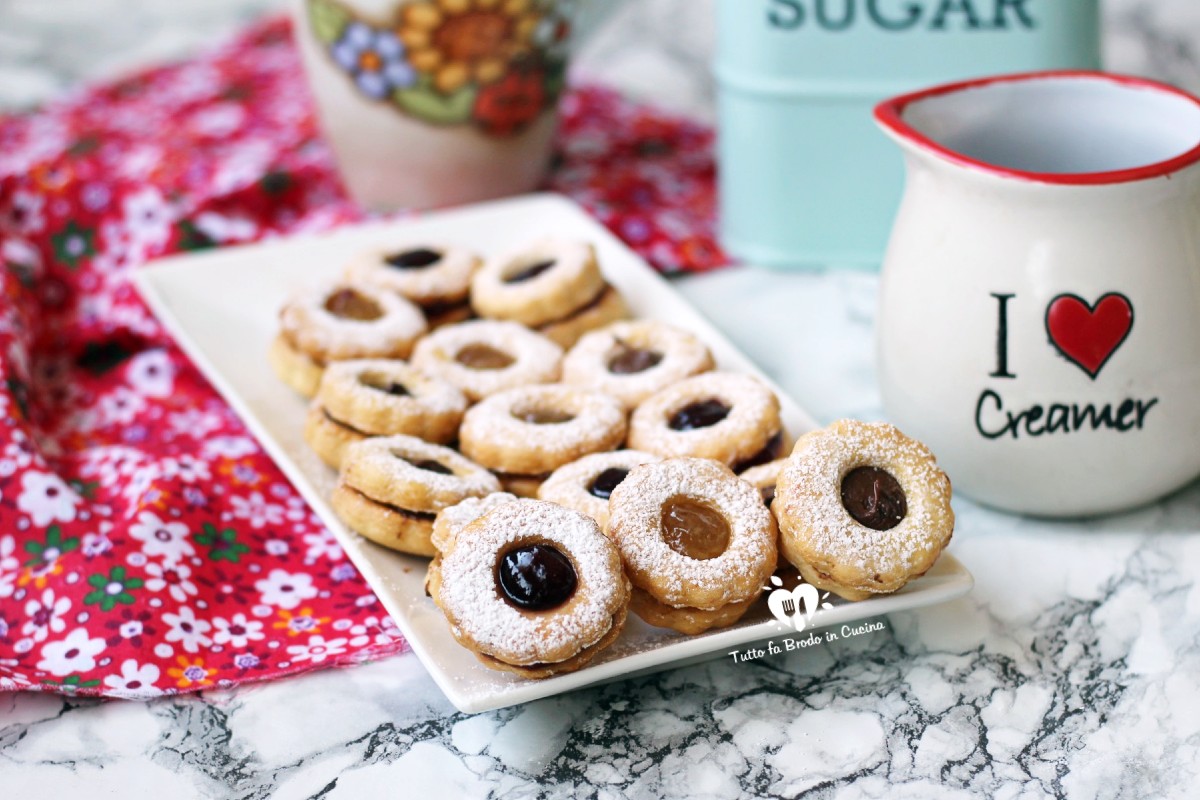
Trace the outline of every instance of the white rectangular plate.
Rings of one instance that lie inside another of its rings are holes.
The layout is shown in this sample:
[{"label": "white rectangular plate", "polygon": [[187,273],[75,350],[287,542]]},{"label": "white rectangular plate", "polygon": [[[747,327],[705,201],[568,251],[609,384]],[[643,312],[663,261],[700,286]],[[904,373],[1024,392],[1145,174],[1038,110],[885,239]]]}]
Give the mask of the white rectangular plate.
[{"label": "white rectangular plate", "polygon": [[[443,615],[423,593],[426,560],[378,548],[345,528],[326,503],[336,474],[316,459],[301,438],[306,402],[274,377],[266,363],[266,351],[277,330],[277,310],[294,289],[335,277],[348,257],[363,249],[409,241],[446,241],[491,254],[548,233],[592,241],[605,274],[640,317],[666,320],[694,332],[709,345],[720,367],[766,377],[633,252],[573,203],[555,195],[537,195],[426,215],[416,219],[363,225],[320,236],[301,237],[162,260],[134,274],[138,289],[181,346],[240,415],[291,481],[334,533],[407,638],[409,644],[453,704],[464,712],[477,712],[522,703],[588,685],[707,658],[723,657],[749,643],[782,636],[788,631],[760,606],[735,627],[691,637],[646,625],[632,615],[619,641],[580,671],[540,681],[525,680],[485,668],[452,638]],[[856,603],[838,603],[818,618],[822,628],[946,601],[969,592],[974,579],[953,557],[945,554],[929,573],[896,594]],[[795,434],[815,427],[813,420],[772,383],[781,400],[785,425]]]}]

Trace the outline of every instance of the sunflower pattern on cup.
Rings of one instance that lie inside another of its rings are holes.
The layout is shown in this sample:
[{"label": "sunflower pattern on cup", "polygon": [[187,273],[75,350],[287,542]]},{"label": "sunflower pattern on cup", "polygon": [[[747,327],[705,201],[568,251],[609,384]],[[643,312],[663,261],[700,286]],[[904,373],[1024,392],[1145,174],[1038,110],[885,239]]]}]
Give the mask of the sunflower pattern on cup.
[{"label": "sunflower pattern on cup", "polygon": [[365,97],[394,106],[397,110],[435,125],[471,124],[486,134],[501,137],[518,134],[555,103],[564,86],[571,0],[418,0],[400,5],[389,25],[361,18],[338,0],[306,0],[313,35],[324,46],[333,62]]}]

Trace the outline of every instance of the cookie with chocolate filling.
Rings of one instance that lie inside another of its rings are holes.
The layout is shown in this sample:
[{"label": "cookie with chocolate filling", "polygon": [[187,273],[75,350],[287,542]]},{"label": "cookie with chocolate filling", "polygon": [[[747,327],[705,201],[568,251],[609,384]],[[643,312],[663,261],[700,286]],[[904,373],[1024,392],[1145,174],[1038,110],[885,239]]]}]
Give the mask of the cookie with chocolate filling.
[{"label": "cookie with chocolate filling", "polygon": [[497,473],[506,491],[523,496],[535,496],[539,486],[551,472],[588,454],[612,450],[623,441],[626,429],[625,413],[619,402],[606,395],[557,384],[549,384],[513,389],[486,398],[467,412],[460,430],[460,445],[464,454]]},{"label": "cookie with chocolate filling", "polygon": [[412,364],[423,372],[441,379],[457,387],[473,402],[505,390],[521,386],[557,381],[559,374],[563,349],[543,336],[517,323],[491,320],[474,320],[441,328],[429,334],[417,344],[412,357]]},{"label": "cookie with chocolate filling", "polygon": [[637,320],[616,323],[586,334],[569,351],[563,361],[563,382],[604,392],[617,398],[628,408],[634,408],[657,392],[691,376],[713,370],[714,362],[708,347],[694,335],[677,327],[656,320]]},{"label": "cookie with chocolate filling", "polygon": [[688,457],[709,458],[723,462],[737,472],[774,460],[786,452],[788,438],[782,424],[778,398],[766,385],[752,376],[727,372],[708,372],[679,381],[657,392],[636,408],[630,420],[629,446],[665,457]]},{"label": "cookie with chocolate filling", "polygon": [[338,481],[331,497],[331,505],[338,516],[350,529],[385,547],[415,555],[432,556],[437,552],[431,539],[435,519],[440,511],[472,497],[482,497],[499,490],[499,483],[490,473],[453,450],[409,436],[368,438],[347,448]]},{"label": "cookie with chocolate filling", "polygon": [[349,281],[373,284],[406,297],[422,309],[432,328],[464,320],[472,316],[468,298],[472,275],[482,262],[480,258],[466,249],[443,244],[414,242],[409,244],[373,249],[359,255],[346,266],[345,275]]},{"label": "cookie with chocolate filling", "polygon": [[778,478],[772,510],[779,523],[781,552],[809,583],[852,601],[896,591],[931,568],[952,536],[954,525],[950,482],[927,447],[888,424],[843,420],[801,437]]},{"label": "cookie with chocolate filling", "polygon": [[587,515],[546,502],[527,499],[504,503],[471,522],[450,540],[445,551],[430,566],[427,585],[434,603],[445,613],[451,634],[487,667],[529,678],[541,678],[576,670],[590,662],[617,638],[626,621],[630,590],[617,549]]},{"label": "cookie with chocolate filling", "polygon": [[612,452],[598,453],[585,456],[555,470],[538,489],[538,498],[571,508],[586,514],[596,520],[601,530],[606,532],[609,518],[609,499],[613,490],[625,479],[631,469],[642,464],[661,460],[655,455],[632,450],[620,450]]}]

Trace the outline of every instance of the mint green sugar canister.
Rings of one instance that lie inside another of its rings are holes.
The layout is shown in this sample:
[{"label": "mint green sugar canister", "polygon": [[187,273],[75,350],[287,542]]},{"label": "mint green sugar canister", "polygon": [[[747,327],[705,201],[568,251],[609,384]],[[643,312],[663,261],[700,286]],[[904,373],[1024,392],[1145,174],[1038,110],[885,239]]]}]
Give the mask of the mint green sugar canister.
[{"label": "mint green sugar canister", "polygon": [[935,83],[999,73],[1053,69],[1095,69],[1099,67],[1099,0],[717,0],[718,38],[715,70],[718,87],[720,228],[723,245],[736,258],[764,266],[791,267],[822,264],[878,268],[901,193],[903,177],[902,161],[872,122],[872,108],[884,98]]}]

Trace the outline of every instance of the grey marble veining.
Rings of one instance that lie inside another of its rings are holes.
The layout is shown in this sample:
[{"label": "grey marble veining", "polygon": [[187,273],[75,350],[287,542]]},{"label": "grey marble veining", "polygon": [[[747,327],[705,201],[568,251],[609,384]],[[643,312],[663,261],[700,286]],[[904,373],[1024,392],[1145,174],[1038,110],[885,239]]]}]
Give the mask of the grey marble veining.
[{"label": "grey marble veining", "polygon": [[[881,632],[741,664],[724,659],[485,714],[465,716],[450,707],[412,654],[356,668],[148,703],[83,701],[48,695],[0,694],[0,797],[396,798],[403,797],[669,797],[808,796],[826,798],[1195,798],[1200,778],[1200,490],[1196,484],[1162,503],[1099,521],[1052,523],[998,514],[957,499],[959,526],[951,550],[977,577],[975,592],[948,605],[888,617]],[[762,273],[744,269],[677,281],[676,285],[819,419],[880,416],[871,344],[876,282],[870,275],[837,271],[776,275],[765,293]],[[0,106],[24,106],[100,73],[186,51],[273,2],[250,0],[143,0],[121,3],[125,23],[101,36],[88,34],[87,15],[118,0],[0,0]],[[703,68],[712,37],[704,1],[656,0],[627,7],[586,49],[579,68],[695,114],[711,109],[711,85]],[[1120,0],[1108,3],[1107,59],[1114,68],[1152,74],[1199,90],[1200,5],[1188,0]]]}]

